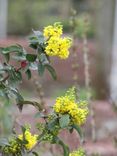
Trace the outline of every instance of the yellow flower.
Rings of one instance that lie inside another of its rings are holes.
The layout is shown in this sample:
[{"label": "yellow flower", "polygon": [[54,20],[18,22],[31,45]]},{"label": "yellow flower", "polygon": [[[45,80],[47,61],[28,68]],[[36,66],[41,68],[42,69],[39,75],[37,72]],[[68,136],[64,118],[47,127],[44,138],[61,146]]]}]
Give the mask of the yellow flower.
[{"label": "yellow flower", "polygon": [[71,109],[69,113],[71,115],[73,122],[79,125],[81,125],[85,123],[86,122],[86,118],[88,114],[88,109],[87,108],[83,109],[82,108],[78,108],[76,109]]},{"label": "yellow flower", "polygon": [[57,22],[55,23],[53,24],[55,25],[50,25],[44,28],[44,36],[47,38],[54,36],[56,37],[60,37],[62,34],[62,30],[63,26],[59,23],[61,22]]},{"label": "yellow flower", "polygon": [[71,39],[69,38],[62,38],[56,37],[52,37],[47,41],[47,45],[45,49],[46,54],[50,56],[57,56],[61,58],[61,59],[65,59],[68,58],[69,54],[69,50],[68,49],[70,48],[71,44]]},{"label": "yellow flower", "polygon": [[44,28],[44,37],[48,38],[47,39],[45,43],[46,47],[45,45],[45,53],[50,56],[57,56],[61,58],[61,59],[65,59],[68,58],[69,54],[69,49],[71,45],[71,39],[67,37],[63,38],[61,36],[63,32],[62,31],[63,26],[59,23],[61,22],[58,22],[53,25],[50,25]]},{"label": "yellow flower", "polygon": [[65,113],[69,113],[71,109],[77,109],[77,107],[76,103],[75,103],[68,98],[70,97],[64,96],[62,97],[58,97],[56,100],[56,104],[55,102],[54,108],[55,112],[63,114]]},{"label": "yellow flower", "polygon": [[[75,124],[81,125],[85,123],[86,121],[86,120],[88,113],[88,109],[86,105],[84,107],[80,107],[80,104],[76,103],[74,97],[72,92],[70,96],[70,94],[68,95],[67,93],[65,96],[59,97],[56,99],[56,102],[54,106],[53,107],[53,108],[56,113],[65,114],[69,114],[71,118],[71,121]],[[71,90],[71,92],[75,91],[73,90]]]},{"label": "yellow flower", "polygon": [[86,156],[85,152],[83,148],[78,149],[80,150],[74,151],[73,152],[68,155],[70,156]]},{"label": "yellow flower", "polygon": [[[30,150],[35,144],[36,144],[38,135],[32,135],[30,131],[28,130],[30,129],[26,129],[25,134],[24,132],[25,138],[28,142],[29,143],[25,144],[26,149]],[[17,137],[22,140],[23,140],[23,135],[22,134]]]}]

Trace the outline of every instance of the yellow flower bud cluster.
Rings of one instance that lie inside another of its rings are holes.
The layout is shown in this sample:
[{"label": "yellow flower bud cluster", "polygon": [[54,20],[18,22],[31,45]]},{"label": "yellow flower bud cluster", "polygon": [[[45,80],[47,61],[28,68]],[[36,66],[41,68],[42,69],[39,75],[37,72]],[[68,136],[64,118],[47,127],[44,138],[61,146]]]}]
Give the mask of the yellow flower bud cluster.
[{"label": "yellow flower bud cluster", "polygon": [[3,153],[6,155],[13,154],[17,154],[17,156],[21,156],[21,144],[18,143],[16,139],[17,138],[13,138],[9,141],[9,145],[6,145],[3,149]]},{"label": "yellow flower bud cluster", "polygon": [[46,132],[43,138],[43,141],[47,141],[52,142],[53,140],[53,135],[47,132],[47,134]]},{"label": "yellow flower bud cluster", "polygon": [[[38,135],[32,135],[29,129],[26,129],[25,133],[24,134],[25,140],[29,142],[26,144],[25,145],[26,149],[29,150],[37,143],[37,139]],[[17,137],[21,140],[23,140],[23,134],[22,134]]]},{"label": "yellow flower bud cluster", "polygon": [[52,56],[57,56],[61,58],[61,59],[65,59],[68,58],[69,54],[69,50],[68,49],[70,48],[71,44],[71,38],[65,37],[63,38],[61,37],[62,33],[62,25],[59,23],[55,23],[52,27],[51,25],[47,27],[45,27],[44,31],[44,35],[47,39],[46,44],[47,46],[45,47],[45,51],[47,55]]},{"label": "yellow flower bud cluster", "polygon": [[52,134],[55,136],[59,135],[58,134],[60,129],[60,126],[59,125],[55,125],[54,127],[54,131],[53,129]]},{"label": "yellow flower bud cluster", "polygon": [[85,123],[86,122],[86,118],[88,114],[88,110],[87,106],[81,107],[80,106],[80,102],[78,103],[75,102],[74,98],[71,98],[69,93],[69,95],[65,94],[67,95],[59,97],[56,100],[56,102],[54,106],[53,107],[53,108],[56,113],[65,114],[69,114],[71,118],[71,121],[75,124],[81,125]]},{"label": "yellow flower bud cluster", "polygon": [[44,124],[42,123],[38,123],[36,126],[39,131],[43,131],[45,128]]},{"label": "yellow flower bud cluster", "polygon": [[85,152],[83,148],[78,149],[80,150],[74,151],[73,152],[68,155],[70,156],[86,156]]}]

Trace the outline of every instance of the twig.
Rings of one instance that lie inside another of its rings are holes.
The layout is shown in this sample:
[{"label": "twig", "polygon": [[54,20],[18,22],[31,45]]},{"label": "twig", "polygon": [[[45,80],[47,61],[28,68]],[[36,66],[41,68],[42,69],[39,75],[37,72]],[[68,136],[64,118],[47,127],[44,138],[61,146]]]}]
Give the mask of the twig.
[{"label": "twig", "polygon": [[[87,37],[87,30],[85,30],[83,36],[82,35],[83,43],[83,50],[84,58],[84,62],[85,70],[84,68],[85,76],[85,84],[87,92],[87,99],[89,104],[91,117],[91,121],[92,135],[92,140],[95,141],[96,141],[96,131],[95,116],[94,109],[91,103],[91,89],[90,82],[91,82],[89,69],[90,65],[89,58],[88,59],[89,51]],[[85,23],[86,24],[88,24],[85,22],[87,22],[87,19],[85,19],[86,21],[84,21]],[[86,25],[84,26],[88,27]]]},{"label": "twig", "polygon": [[42,88],[42,84],[38,81],[36,77],[34,77],[33,81],[35,85],[40,101],[40,104],[42,108],[43,108],[45,113],[47,113],[46,106],[45,106],[44,93]]},{"label": "twig", "polygon": [[[77,37],[76,34],[77,22],[76,11],[74,10],[72,10],[71,25],[72,23],[71,27],[72,25],[72,33],[73,31],[72,35],[73,41],[72,52],[72,56],[71,54],[72,58],[72,64],[73,76],[74,86],[75,86],[77,90],[76,89],[77,93],[79,88],[78,81],[78,72],[77,74],[78,70],[78,66],[79,68],[78,61],[78,57],[77,48],[78,48],[76,44]],[[78,97],[78,94],[77,95]]]},{"label": "twig", "polygon": [[33,101],[21,101],[21,103],[17,103],[18,107],[29,104],[33,106],[38,108],[39,111],[42,111],[43,109],[41,104],[37,102]]}]

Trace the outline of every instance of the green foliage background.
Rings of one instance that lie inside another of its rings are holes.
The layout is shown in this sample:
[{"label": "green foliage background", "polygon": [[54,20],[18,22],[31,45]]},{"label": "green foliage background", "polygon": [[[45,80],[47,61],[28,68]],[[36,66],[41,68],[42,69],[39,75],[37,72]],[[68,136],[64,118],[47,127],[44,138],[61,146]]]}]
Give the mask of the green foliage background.
[{"label": "green foliage background", "polygon": [[9,0],[9,9],[8,26],[8,33],[11,34],[13,33],[17,35],[24,35],[30,33],[32,28],[36,29],[41,28],[49,23],[53,23],[55,21],[63,21],[62,12],[61,14],[62,7],[61,9],[62,0],[56,1],[58,0],[27,0],[22,0],[18,1],[14,0]]},{"label": "green foliage background", "polygon": [[[88,1],[84,0],[19,0],[21,1],[13,0],[9,0],[8,11],[8,34],[11,35],[21,35],[19,36],[27,35],[31,33],[32,33],[32,28],[36,30],[41,29],[45,26],[49,24],[51,24],[57,21],[61,21],[64,26],[64,30],[65,32],[69,32],[70,31],[69,24],[69,20],[71,8],[75,8],[78,12],[78,15],[82,14],[84,11],[89,13],[91,12]],[[90,30],[89,28],[88,37],[93,37],[94,35],[94,29],[92,25]],[[82,31],[80,27],[77,29],[77,33],[79,36],[80,38],[81,31]],[[86,6],[86,7],[83,6],[87,5]]]}]

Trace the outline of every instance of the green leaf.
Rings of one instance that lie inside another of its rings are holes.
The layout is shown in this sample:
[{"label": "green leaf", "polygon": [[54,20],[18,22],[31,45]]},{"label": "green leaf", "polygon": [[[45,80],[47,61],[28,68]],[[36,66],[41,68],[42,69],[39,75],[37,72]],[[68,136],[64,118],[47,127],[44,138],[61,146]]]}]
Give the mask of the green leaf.
[{"label": "green leaf", "polygon": [[4,56],[7,62],[9,62],[10,58],[10,54],[8,53],[6,54],[4,54]]},{"label": "green leaf", "polygon": [[39,54],[38,57],[39,61],[44,65],[49,64],[49,61],[46,55],[42,53],[43,54]]},{"label": "green leaf", "polygon": [[0,90],[2,90],[6,88],[6,86],[2,83],[0,83]]},{"label": "green leaf", "polygon": [[60,137],[56,137],[55,140],[56,143],[62,146],[64,154],[64,156],[69,156],[70,150],[69,152],[69,147],[66,145],[65,145],[63,141],[58,138]]},{"label": "green leaf", "polygon": [[81,138],[83,138],[83,134],[81,130],[80,126],[76,125],[72,125],[72,126],[78,133]]},{"label": "green leaf", "polygon": [[38,37],[38,40],[39,44],[44,43],[44,37],[42,33],[43,32],[38,31],[34,31],[33,29],[33,33],[36,34],[34,35]]},{"label": "green leaf", "polygon": [[29,80],[30,78],[31,80],[31,70],[29,69],[25,72]]},{"label": "green leaf", "polygon": [[30,142],[24,138],[24,140],[22,140],[23,145],[24,144],[28,144]]},{"label": "green leaf", "polygon": [[21,126],[21,128],[23,136],[23,140],[25,140],[25,136],[26,128],[23,126]]},{"label": "green leaf", "polygon": [[41,31],[37,31],[33,30],[33,33],[36,34],[34,35],[38,37],[43,36]]},{"label": "green leaf", "polygon": [[43,112],[37,112],[34,117],[37,118],[44,118],[45,116],[45,115],[41,113]]},{"label": "green leaf", "polygon": [[32,54],[28,54],[27,53],[26,58],[29,62],[34,62],[36,60],[37,56],[38,55]]},{"label": "green leaf", "polygon": [[44,51],[42,49],[44,48],[42,46],[44,42],[44,37],[42,33],[39,31],[33,31],[34,33],[34,35],[30,36],[29,39],[30,45],[29,46],[34,49],[37,49],[38,47],[38,51],[40,47],[41,51]]},{"label": "green leaf", "polygon": [[24,53],[18,53],[15,55],[10,56],[13,57],[11,58],[17,61],[22,61],[26,60],[26,54]]},{"label": "green leaf", "polygon": [[38,63],[37,62],[33,62],[29,64],[29,69],[32,70],[37,71],[38,69]]},{"label": "green leaf", "polygon": [[32,48],[36,50],[38,46],[38,42],[37,44],[31,43],[28,45]]},{"label": "green leaf", "polygon": [[34,151],[31,153],[35,156],[39,156],[40,155],[36,152]]},{"label": "green leaf", "polygon": [[15,77],[16,75],[17,80],[21,81],[22,79],[22,75],[20,71],[16,71],[18,72],[15,72]]},{"label": "green leaf", "polygon": [[45,66],[40,63],[39,65],[38,63],[38,72],[40,76],[42,76],[45,70]]},{"label": "green leaf", "polygon": [[1,47],[0,47],[0,53],[2,53],[2,50],[5,48]]},{"label": "green leaf", "polygon": [[69,115],[67,114],[63,115],[62,116],[59,120],[60,127],[63,128],[67,127],[69,125],[70,119]]},{"label": "green leaf", "polygon": [[42,54],[44,50],[42,46],[38,46],[38,53],[41,54]]},{"label": "green leaf", "polygon": [[15,89],[11,89],[12,93],[16,96],[16,100],[18,104],[17,105],[20,111],[22,111],[23,106],[22,101],[24,101],[24,99],[19,92]]},{"label": "green leaf", "polygon": [[52,131],[55,129],[56,122],[57,124],[57,119],[55,118],[49,122],[48,124],[48,128],[51,132]]},{"label": "green leaf", "polygon": [[20,93],[14,90],[11,91],[16,95],[16,97],[18,102],[24,101],[24,100]]},{"label": "green leaf", "polygon": [[73,133],[73,127],[68,127],[69,132],[72,133]]},{"label": "green leaf", "polygon": [[9,146],[10,145],[7,139],[5,138],[0,138],[0,146],[7,145]]},{"label": "green leaf", "polygon": [[29,38],[30,43],[34,43],[32,44],[38,43],[38,39],[37,36],[33,35],[32,34]]},{"label": "green leaf", "polygon": [[50,73],[53,79],[56,80],[57,78],[57,76],[55,71],[53,67],[48,64],[45,65],[46,68]]},{"label": "green leaf", "polygon": [[23,52],[23,48],[19,45],[12,45],[8,47],[2,49],[2,53],[5,54],[7,54],[13,52],[18,52],[22,53]]}]

